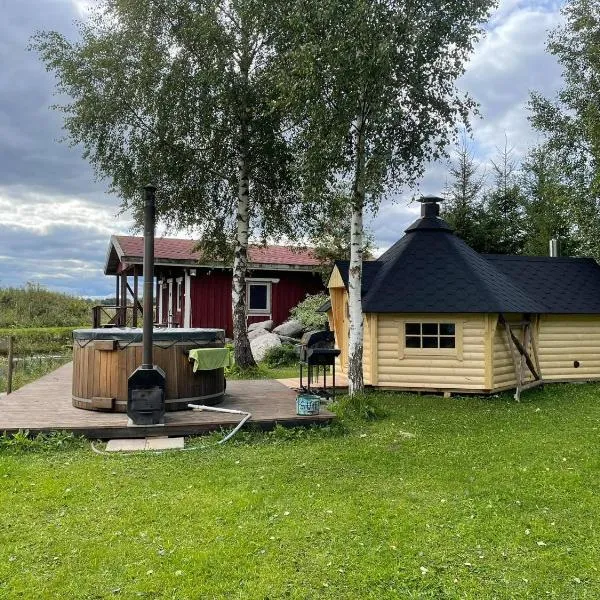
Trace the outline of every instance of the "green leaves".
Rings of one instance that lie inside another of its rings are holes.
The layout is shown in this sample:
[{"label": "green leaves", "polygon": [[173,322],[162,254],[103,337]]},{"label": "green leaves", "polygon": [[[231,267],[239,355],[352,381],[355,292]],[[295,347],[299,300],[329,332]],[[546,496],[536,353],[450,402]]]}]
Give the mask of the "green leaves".
[{"label": "green leaves", "polygon": [[[291,175],[292,157],[284,130],[283,116],[274,98],[273,50],[269,2],[258,4],[253,0],[240,0],[230,3],[217,0],[105,0],[90,21],[80,26],[80,39],[73,43],[57,32],[39,32],[31,43],[49,69],[57,75],[58,91],[69,99],[60,107],[65,115],[66,140],[83,148],[84,156],[93,164],[99,177],[108,179],[112,189],[123,199],[123,207],[140,216],[139,184],[151,180],[158,186],[158,216],[169,227],[194,228],[207,237],[230,239],[234,226],[234,205],[237,193],[237,159],[242,117],[249,123],[248,167],[250,172],[252,228],[266,234],[293,233],[295,191]],[[241,77],[245,68],[249,77]]]},{"label": "green leaves", "polygon": [[[355,151],[351,142],[356,119],[361,116],[364,127],[366,155],[364,177],[368,197],[374,202],[386,191],[415,183],[422,173],[425,162],[440,155],[449,139],[456,120],[465,120],[475,104],[456,90],[455,83],[492,2],[447,3],[442,8],[438,2],[342,2],[330,0],[313,6],[303,2],[291,3],[286,28],[291,34],[281,43],[287,57],[286,71],[282,76],[290,105],[303,125],[296,141],[304,158],[304,181],[312,193],[330,188],[332,174],[341,179],[354,177]],[[293,85],[300,79],[305,83],[301,86]]]},{"label": "green leaves", "polygon": [[547,50],[554,55],[563,68],[563,86],[554,99],[545,98],[536,92],[531,95],[530,104],[532,125],[546,135],[548,149],[555,154],[560,166],[560,178],[562,183],[568,186],[572,200],[572,214],[577,225],[582,252],[600,257],[600,248],[598,235],[600,231],[599,203],[600,193],[600,113],[598,107],[598,99],[600,92],[600,41],[598,35],[600,19],[600,7],[598,3],[587,0],[570,0],[563,8],[564,23],[550,34]]}]

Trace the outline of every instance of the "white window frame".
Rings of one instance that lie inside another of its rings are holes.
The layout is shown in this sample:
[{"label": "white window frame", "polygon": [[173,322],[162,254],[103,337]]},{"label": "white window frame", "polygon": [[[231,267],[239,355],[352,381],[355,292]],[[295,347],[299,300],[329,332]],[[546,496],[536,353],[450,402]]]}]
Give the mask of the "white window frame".
[{"label": "white window frame", "polygon": [[[407,318],[403,319],[398,322],[399,328],[398,334],[399,342],[399,358],[419,356],[443,356],[456,358],[463,361],[463,324],[462,320],[454,318],[443,318],[438,317],[430,318],[425,318],[419,315],[412,318]],[[407,347],[405,343],[406,333],[405,327],[407,323],[418,323],[422,324],[433,323],[452,323],[455,327],[455,332],[454,336],[455,344],[455,348],[417,348]]]},{"label": "white window frame", "polygon": [[167,324],[168,328],[173,326],[173,278],[167,279],[168,287],[168,305]]},{"label": "white window frame", "polygon": [[191,327],[192,320],[191,317],[191,281],[190,272],[186,272],[185,277],[185,285],[184,308],[184,327],[189,328]]},{"label": "white window frame", "polygon": [[[279,283],[279,279],[265,278],[246,278],[246,292],[247,314],[250,316],[260,315],[267,316],[271,316],[272,306],[272,283]],[[267,288],[267,305],[266,309],[252,309],[250,305],[250,287],[253,285],[265,285]]]},{"label": "white window frame", "polygon": [[162,325],[163,311],[163,290],[165,289],[165,285],[162,279],[157,280],[159,284],[158,289],[159,289],[158,300],[158,314],[157,323]]},{"label": "white window frame", "polygon": [[183,279],[184,278],[180,277],[176,279],[177,286],[176,287],[176,302],[177,312],[181,312],[182,310],[182,285]]}]

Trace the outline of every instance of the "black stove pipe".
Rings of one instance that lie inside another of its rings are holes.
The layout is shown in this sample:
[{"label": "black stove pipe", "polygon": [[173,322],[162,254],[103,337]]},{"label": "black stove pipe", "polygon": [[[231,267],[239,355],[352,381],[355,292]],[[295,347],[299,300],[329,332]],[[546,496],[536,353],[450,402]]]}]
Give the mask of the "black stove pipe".
[{"label": "black stove pipe", "polygon": [[153,287],[154,242],[155,228],[155,196],[156,188],[150,184],[144,187],[144,248],[143,271],[144,276],[143,293],[143,359],[141,369],[153,369]]}]

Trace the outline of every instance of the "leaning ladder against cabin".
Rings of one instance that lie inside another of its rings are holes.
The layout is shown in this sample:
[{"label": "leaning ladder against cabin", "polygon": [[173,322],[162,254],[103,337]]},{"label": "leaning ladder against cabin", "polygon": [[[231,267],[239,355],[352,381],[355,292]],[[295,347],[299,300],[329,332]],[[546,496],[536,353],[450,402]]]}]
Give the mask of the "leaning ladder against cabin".
[{"label": "leaning ladder against cabin", "polygon": [[[515,370],[516,384],[515,399],[520,402],[520,395],[522,391],[544,384],[541,374],[535,334],[532,330],[534,324],[529,314],[525,315],[523,320],[510,324],[505,318],[503,314],[499,314],[499,323],[504,329],[505,339],[512,358]],[[514,332],[513,328],[519,328],[522,332],[522,343]],[[530,372],[534,379],[533,381],[525,382],[527,370]],[[531,348],[531,356],[528,349]]]}]

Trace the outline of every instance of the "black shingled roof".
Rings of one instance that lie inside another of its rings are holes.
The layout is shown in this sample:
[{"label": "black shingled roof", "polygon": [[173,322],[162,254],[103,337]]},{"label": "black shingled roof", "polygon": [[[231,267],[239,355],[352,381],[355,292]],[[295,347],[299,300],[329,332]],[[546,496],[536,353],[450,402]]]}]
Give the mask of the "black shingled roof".
[{"label": "black shingled roof", "polygon": [[[600,313],[600,267],[593,259],[480,255],[454,234],[450,226],[439,217],[423,217],[408,228],[405,235],[378,259],[363,263],[363,308],[364,312],[383,313],[389,312],[492,313],[501,312],[591,314]],[[348,262],[339,260],[336,264],[346,286],[348,282]]]},{"label": "black shingled roof", "polygon": [[593,314],[600,313],[600,265],[592,258],[538,257],[498,255],[482,255],[498,269],[508,276],[530,295],[542,301],[546,307],[546,312],[558,314]]}]

